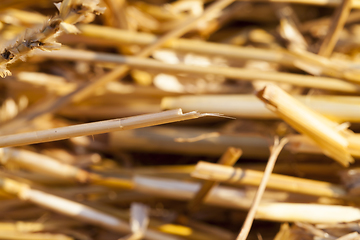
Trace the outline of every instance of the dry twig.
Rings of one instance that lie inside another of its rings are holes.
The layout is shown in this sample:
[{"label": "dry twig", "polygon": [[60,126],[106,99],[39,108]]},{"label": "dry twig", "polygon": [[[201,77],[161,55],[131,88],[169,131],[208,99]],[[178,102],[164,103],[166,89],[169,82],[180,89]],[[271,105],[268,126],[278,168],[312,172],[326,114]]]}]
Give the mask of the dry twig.
[{"label": "dry twig", "polygon": [[276,160],[281,151],[284,146],[288,141],[288,139],[284,138],[279,141],[277,138],[271,151],[271,155],[270,156],[264,172],[264,174],[256,194],[253,202],[245,220],[241,230],[237,238],[237,240],[245,240],[247,237],[250,231],[252,224],[254,218],[264,192],[268,181],[275,165]]}]

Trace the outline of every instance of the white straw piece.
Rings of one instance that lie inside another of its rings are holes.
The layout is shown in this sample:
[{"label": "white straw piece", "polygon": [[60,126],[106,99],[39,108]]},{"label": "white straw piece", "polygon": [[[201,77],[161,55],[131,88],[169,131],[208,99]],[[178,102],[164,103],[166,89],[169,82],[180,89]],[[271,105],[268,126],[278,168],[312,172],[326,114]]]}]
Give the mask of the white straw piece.
[{"label": "white straw piece", "polygon": [[[25,200],[54,211],[63,214],[83,221],[89,223],[120,233],[127,233],[131,232],[131,228],[128,223],[111,215],[107,214],[95,209],[79,203],[34,189],[24,186],[23,185],[21,190],[18,194],[21,199]],[[144,236],[145,239],[177,240],[181,240],[181,238],[149,229],[146,229]],[[7,180],[8,184],[11,184],[12,181]]]},{"label": "white straw piece", "polygon": [[309,204],[287,203],[262,203],[259,207],[257,211],[256,218],[266,220],[285,222],[289,221],[289,216],[291,216],[291,221],[297,222],[318,223],[333,223],[346,222],[359,221],[360,217],[360,211],[358,208],[347,206],[326,205],[316,204]]},{"label": "white straw piece", "polygon": [[[207,114],[202,114],[196,111],[190,112],[184,114],[181,109],[176,109],[158,113],[148,114],[126,118],[109,120],[71,126],[39,131],[9,135],[0,137],[0,147],[18,146],[37,143],[61,140],[80,136],[97,134],[115,131],[133,129],[151,126],[173,122],[193,119],[209,115]],[[211,116],[218,116],[215,114],[211,114]]]},{"label": "white straw piece", "polygon": [[4,165],[9,163],[18,165],[32,171],[55,177],[59,177],[63,179],[72,179],[77,180],[81,182],[86,182],[89,178],[89,173],[81,169],[69,164],[62,163],[51,157],[26,150],[22,149],[10,148],[2,148],[0,151],[0,163]]},{"label": "white straw piece", "polygon": [[[196,109],[201,112],[220,112],[228,116],[247,118],[272,119],[280,118],[280,117],[267,108],[262,101],[252,94],[244,94],[228,95],[190,95],[171,97],[164,97],[161,103],[161,107],[163,110],[181,108],[185,111],[189,109]],[[296,99],[311,109],[323,115],[328,118],[337,122],[342,122],[346,121],[355,122],[360,122],[360,97],[354,96],[345,96],[323,95],[311,96],[291,95]]]},{"label": "white straw piece", "polygon": [[20,195],[21,199],[29,201],[36,204],[66,215],[75,217],[84,221],[113,230],[117,232],[123,232],[125,233],[130,232],[130,226],[126,222],[104,213],[94,209],[78,203],[40,191],[28,188],[23,190]]}]

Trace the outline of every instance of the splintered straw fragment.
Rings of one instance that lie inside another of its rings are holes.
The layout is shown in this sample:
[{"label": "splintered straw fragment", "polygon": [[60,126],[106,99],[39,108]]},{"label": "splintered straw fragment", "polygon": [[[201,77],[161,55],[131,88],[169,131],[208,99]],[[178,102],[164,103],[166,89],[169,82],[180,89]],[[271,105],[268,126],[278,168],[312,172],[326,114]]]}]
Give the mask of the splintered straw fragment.
[{"label": "splintered straw fragment", "polygon": [[275,85],[267,85],[264,89],[258,92],[257,96],[265,103],[268,108],[274,112],[295,129],[311,138],[321,148],[325,154],[337,161],[344,166],[348,166],[349,164],[354,162],[354,160],[351,156],[347,148],[348,146],[348,141],[342,133],[337,129],[339,125],[323,116],[311,110],[288,94],[280,88]]},{"label": "splintered straw fragment", "polygon": [[[114,131],[133,129],[180,121],[197,118],[210,115],[206,114],[202,114],[196,111],[190,112],[184,114],[181,109],[176,109],[158,113],[148,114],[126,118],[109,120],[71,126],[39,131],[9,135],[0,137],[0,147],[18,146],[37,143],[53,141],[66,139],[74,137],[104,133]],[[219,116],[216,114],[211,114],[211,116]]]}]

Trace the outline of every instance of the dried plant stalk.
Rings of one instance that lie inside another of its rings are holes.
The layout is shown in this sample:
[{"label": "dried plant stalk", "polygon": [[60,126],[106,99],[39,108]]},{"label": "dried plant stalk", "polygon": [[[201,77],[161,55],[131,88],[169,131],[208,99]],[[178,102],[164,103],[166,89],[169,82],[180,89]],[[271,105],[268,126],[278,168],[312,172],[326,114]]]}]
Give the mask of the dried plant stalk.
[{"label": "dried plant stalk", "polygon": [[4,148],[0,150],[0,162],[5,165],[10,163],[11,164],[16,164],[29,170],[37,172],[53,177],[59,177],[65,179],[75,180],[81,183],[90,183],[104,186],[131,189],[133,185],[131,181],[119,178],[115,178],[103,177],[97,174],[92,173],[71,165],[69,164],[62,163],[52,158],[47,156],[22,149],[10,148]]},{"label": "dried plant stalk", "polygon": [[[312,223],[325,223],[348,222],[355,221],[360,219],[360,211],[357,207],[325,205],[304,203],[276,203],[273,201],[286,201],[287,197],[283,198],[279,192],[271,196],[273,199],[269,200],[265,191],[263,199],[259,206],[256,217],[258,219],[263,219],[273,221],[280,221],[287,222],[300,221]],[[134,176],[135,190],[144,193],[150,194],[153,196],[157,196],[186,201],[192,199],[200,187],[200,184],[167,179],[141,176]],[[208,196],[204,202],[205,204],[237,209],[249,209],[253,201],[253,197],[247,196],[250,194],[243,190],[220,186],[212,189]]]},{"label": "dried plant stalk", "polygon": [[2,148],[0,151],[0,159],[1,163],[5,165],[9,163],[18,164],[16,165],[22,166],[30,170],[63,178],[75,179],[81,182],[85,182],[88,178],[89,173],[83,170],[68,164],[65,164],[58,161],[42,154],[33,153],[33,152],[21,149],[11,148]]},{"label": "dried plant stalk", "polygon": [[[200,16],[190,17],[183,22],[180,26],[170,31],[157,40],[140,51],[136,56],[140,58],[145,58],[149,56],[152,52],[163,45],[168,41],[181,36],[189,31],[194,28],[199,21],[215,13],[231,4],[235,0],[219,0],[209,6]],[[109,73],[99,78],[95,81],[84,86],[75,91],[74,92],[74,96],[71,97],[73,102],[77,102],[84,99],[93,93],[95,89],[102,86],[108,82],[120,77],[120,78],[125,76],[129,70],[128,65],[121,65]]]},{"label": "dried plant stalk", "polygon": [[[244,94],[242,95],[206,95],[171,97],[166,97],[162,99],[161,106],[162,109],[168,109],[181,108],[185,111],[189,111],[189,109],[196,109],[203,112],[220,112],[228,116],[252,118],[269,119],[277,118],[280,117],[264,106],[264,105],[256,96]],[[359,109],[360,98],[355,96],[339,96],[327,95],[307,96],[291,95],[296,99],[311,109],[335,121],[345,121],[356,122],[360,121],[360,107]]]},{"label": "dried plant stalk", "polygon": [[[28,185],[6,178],[0,178],[0,187],[9,193],[17,195],[20,199],[25,200],[46,208],[91,224],[97,225],[118,233],[129,233],[131,230],[129,224],[111,215],[107,214],[95,209],[76,202],[37,190],[31,189]],[[147,230],[145,233],[145,238],[148,239],[175,240],[180,240],[180,238],[175,237],[152,230]]]},{"label": "dried plant stalk", "polygon": [[346,92],[352,93],[356,93],[360,92],[360,89],[358,85],[343,81],[339,79],[324,77],[308,76],[304,75],[278,72],[273,72],[259,71],[241,68],[223,67],[214,67],[216,66],[206,67],[193,66],[182,64],[169,64],[149,59],[143,59],[136,57],[130,57],[119,55],[103,53],[98,53],[86,51],[72,50],[60,50],[55,53],[38,53],[38,55],[50,57],[54,59],[81,60],[86,61],[109,62],[127,64],[128,66],[146,69],[154,69],[172,73],[175,72],[183,72],[197,74],[209,74],[218,75],[234,79],[251,81],[258,80],[263,80],[282,83],[286,83],[298,86]]},{"label": "dried plant stalk", "polygon": [[[222,153],[224,153],[229,146],[231,146],[243,149],[243,157],[266,159],[269,153],[269,142],[267,138],[262,136],[249,134],[238,134],[234,135],[222,133],[218,136],[206,138],[200,141],[186,142],[177,142],[173,140],[179,138],[188,139],[211,134],[217,131],[217,129],[212,129],[189,127],[184,128],[160,126],[156,127],[109,133],[109,146],[113,149],[119,149],[135,151],[139,151],[163,153],[173,153],[189,155],[199,155],[220,157]],[[142,144],[145,140],[148,144]]]},{"label": "dried plant stalk", "polygon": [[73,24],[84,20],[93,14],[103,13],[104,9],[98,6],[100,0],[89,0],[85,1],[75,0],[64,0],[59,6],[59,15],[54,17],[50,18],[40,30],[34,29],[32,33],[27,33],[13,45],[6,47],[0,54],[0,76],[4,77],[11,74],[9,70],[7,70],[7,65],[12,63],[20,59],[24,60],[30,51],[37,48],[45,51],[49,51],[60,48],[60,44],[55,41],[55,37],[61,32],[64,31],[70,33],[75,33],[79,31],[77,29]]},{"label": "dried plant stalk", "polygon": [[[124,77],[129,69],[127,65],[121,65],[112,71],[104,75],[96,80],[80,86],[77,89],[55,101],[49,103],[43,102],[31,112],[27,115],[14,119],[14,121],[6,125],[4,125],[0,128],[0,132],[8,132],[25,125],[29,121],[46,113],[52,112],[56,110],[70,102],[78,102],[91,95],[95,90],[109,82],[113,81],[114,79]],[[224,8],[233,2],[235,0],[220,0],[210,6],[199,16],[187,19],[186,21],[177,28],[169,32],[147,47],[137,54],[138,57],[147,57],[155,50],[171,39],[181,36],[194,27],[198,21]]]},{"label": "dried plant stalk", "polygon": [[166,111],[159,113],[142,115],[133,117],[103,121],[85,124],[81,124],[67,127],[58,128],[40,131],[10,135],[0,137],[0,147],[18,146],[36,143],[60,140],[79,136],[97,134],[114,131],[124,130],[145,127],[167,123],[203,117],[209,114],[202,114],[195,111],[183,114],[181,109],[177,109],[175,110]]},{"label": "dried plant stalk", "polygon": [[[294,177],[272,173],[266,187],[278,190],[304,194],[316,196],[342,198],[346,197],[347,193],[344,187],[326,182]],[[216,164],[204,162],[199,162],[191,175],[193,177],[202,179],[227,183],[237,185],[248,185],[259,186],[263,173],[264,172],[248,169],[236,168],[229,166],[223,166]]]},{"label": "dried plant stalk", "polygon": [[287,203],[262,203],[259,207],[256,216],[257,219],[269,220],[283,222],[295,222],[320,223],[334,223],[347,222],[358,221],[360,218],[360,210],[355,207],[344,206],[328,205],[313,204],[309,203],[305,204]]},{"label": "dried plant stalk", "polygon": [[249,233],[256,213],[258,208],[259,208],[260,202],[264,193],[268,182],[276,162],[277,158],[284,146],[288,141],[288,139],[284,138],[279,141],[279,139],[275,139],[275,142],[272,149],[263,175],[260,182],[259,187],[254,198],[254,200],[247,215],[243,225],[239,234],[236,239],[237,240],[246,240],[247,237]]},{"label": "dried plant stalk", "polygon": [[347,166],[354,161],[347,149],[348,143],[345,137],[336,130],[338,124],[311,110],[299,102],[275,85],[268,85],[256,95],[264,102],[265,102],[267,107],[278,115],[298,131],[308,136],[322,148],[325,154],[337,161],[344,166]]},{"label": "dried plant stalk", "polygon": [[65,219],[51,219],[51,220],[43,222],[24,222],[20,221],[16,222],[0,222],[0,230],[1,232],[5,231],[18,232],[31,232],[48,231],[55,230],[58,228],[65,228],[73,226],[80,226],[84,224],[75,220]]},{"label": "dried plant stalk", "polygon": [[[134,189],[139,192],[161,197],[186,201],[191,200],[195,196],[196,192],[200,189],[201,185],[199,183],[189,182],[165,178],[161,178],[151,177],[136,175],[134,178],[134,182],[135,184]],[[227,207],[237,209],[248,209],[251,205],[252,201],[252,197],[248,195],[246,191],[242,189],[236,189],[227,187],[217,186],[212,189],[212,190],[204,201],[204,204]],[[276,196],[278,201],[279,199],[284,200],[283,196]]]},{"label": "dried plant stalk", "polygon": [[343,0],[340,5],[335,12],[334,16],[327,35],[323,41],[320,47],[318,54],[322,56],[328,57],[330,56],[343,28],[351,10],[353,0]]},{"label": "dried plant stalk", "polygon": [[[262,2],[266,1],[267,2],[278,2],[291,3],[302,4],[306,4],[323,6],[336,6],[341,4],[343,2],[340,0],[269,0],[271,1],[263,0],[256,0],[254,1]],[[360,8],[360,4],[357,0],[351,2],[353,2],[353,7],[356,8]],[[240,0],[243,1],[249,1],[247,0]]]},{"label": "dried plant stalk", "polygon": [[[281,63],[285,65],[289,65],[290,56],[287,55],[285,50],[283,51],[276,51],[269,49],[250,48],[239,46],[234,46],[226,44],[208,42],[190,39],[181,38],[179,39],[174,39],[165,43],[164,47],[179,51],[191,52],[210,55],[215,55],[233,59],[249,59],[273,62]],[[78,26],[83,36],[107,40],[110,44],[130,44],[147,45],[157,40],[157,36],[150,33],[128,31],[107,27],[90,24],[79,24]]]},{"label": "dried plant stalk", "polygon": [[[189,203],[188,205],[188,209],[193,211],[197,209],[201,203],[206,197],[211,189],[215,186],[216,186],[216,180],[209,180],[209,179],[205,181],[200,189]],[[229,147],[224,153],[218,161],[219,165],[230,166],[234,165],[241,155],[242,151],[239,149],[231,147]]]}]

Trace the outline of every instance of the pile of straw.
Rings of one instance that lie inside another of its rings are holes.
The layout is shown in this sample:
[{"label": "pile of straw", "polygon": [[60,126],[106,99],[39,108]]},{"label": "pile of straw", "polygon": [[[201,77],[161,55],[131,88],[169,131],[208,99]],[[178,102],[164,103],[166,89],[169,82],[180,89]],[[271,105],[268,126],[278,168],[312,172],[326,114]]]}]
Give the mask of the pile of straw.
[{"label": "pile of straw", "polygon": [[360,239],[360,127],[360,41],[360,2],[356,0],[272,0],[268,1],[214,0],[1,0],[0,8],[0,239],[96,240],[107,239],[205,240],[258,239],[292,240],[305,239]]}]

